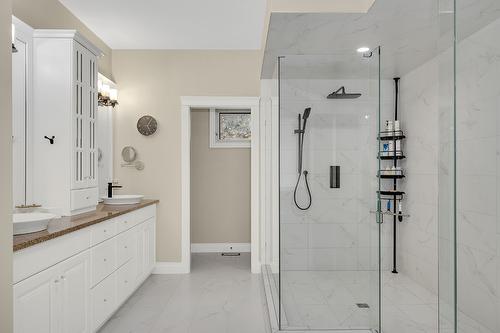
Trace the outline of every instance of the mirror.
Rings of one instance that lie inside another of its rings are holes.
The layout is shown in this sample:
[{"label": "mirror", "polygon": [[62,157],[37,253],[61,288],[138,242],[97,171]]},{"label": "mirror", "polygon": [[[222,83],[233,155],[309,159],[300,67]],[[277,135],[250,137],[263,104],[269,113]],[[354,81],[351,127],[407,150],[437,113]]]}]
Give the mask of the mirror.
[{"label": "mirror", "polygon": [[[100,197],[107,196],[107,188],[108,182],[114,182],[113,173],[113,169],[114,165],[113,160],[113,106],[102,105],[104,103],[98,103],[96,131],[97,136],[98,154],[98,176]],[[117,87],[115,83],[100,73],[98,73],[98,86],[102,86],[104,84],[114,88]]]},{"label": "mirror", "polygon": [[136,160],[137,156],[137,153],[134,147],[130,146],[127,146],[122,149],[122,159],[127,163],[132,163]]},{"label": "mirror", "polygon": [[18,52],[12,53],[12,154],[13,158],[12,175],[13,207],[18,207],[35,204],[33,197],[32,180],[33,163],[32,152],[32,65],[33,29],[13,16],[12,23],[15,27],[15,46]]}]

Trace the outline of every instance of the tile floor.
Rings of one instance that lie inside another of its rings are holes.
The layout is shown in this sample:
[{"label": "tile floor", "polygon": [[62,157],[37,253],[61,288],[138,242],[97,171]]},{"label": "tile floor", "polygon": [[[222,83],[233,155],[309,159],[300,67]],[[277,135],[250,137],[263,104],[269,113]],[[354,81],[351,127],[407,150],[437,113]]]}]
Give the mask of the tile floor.
[{"label": "tile floor", "polygon": [[212,332],[221,333],[266,333],[270,332],[261,275],[250,274],[250,257],[248,253],[242,253],[242,257],[223,257],[218,254],[192,254],[192,274],[178,275],[152,275],[145,282],[105,325],[99,332],[104,333],[154,333],[158,332],[167,333],[208,333]]},{"label": "tile floor", "polygon": [[[373,290],[377,290],[377,279],[373,272],[351,271],[287,271],[283,273],[282,306],[284,328],[291,331],[324,330],[336,329],[345,332],[357,332],[372,327],[371,322],[376,322],[377,306],[372,300],[376,303],[377,296],[372,294]],[[441,325],[441,333],[453,333],[452,323],[444,318],[438,323],[438,297],[403,274],[393,274],[385,271],[382,276],[382,333],[438,333],[438,326]],[[459,333],[494,333],[482,325],[463,314],[459,312]],[[359,309],[355,303],[366,303],[370,304],[370,309]],[[271,286],[275,287],[277,282],[277,275],[273,274]]]},{"label": "tile floor", "polygon": [[[240,257],[223,257],[218,254],[192,254],[192,274],[182,275],[152,275],[145,282],[103,327],[100,333],[211,333],[271,333],[261,275],[251,275],[250,270],[250,255],[245,253]],[[342,329],[346,331],[368,328],[372,317],[376,312],[376,305],[370,304],[370,292],[377,289],[373,287],[373,272],[333,271],[287,271],[282,303],[289,329],[297,330],[326,329]],[[438,333],[437,297],[403,274],[396,275],[386,272],[383,276],[382,317],[383,333]],[[459,317],[460,333],[494,333],[462,314]],[[452,333],[451,325],[442,320],[442,333]],[[371,309],[359,309],[355,303],[368,303]]]},{"label": "tile floor", "polygon": [[[367,329],[377,322],[377,276],[374,272],[360,271],[287,271],[283,276],[283,308],[286,319],[286,328],[303,330],[308,329],[335,329],[354,330]],[[437,297],[402,274],[395,275],[388,272],[383,274],[382,281],[383,288],[382,297],[382,327],[384,333],[437,333],[438,322]],[[368,303],[369,309],[358,308],[357,303]]]},{"label": "tile floor", "polygon": [[[376,315],[376,302],[369,302],[370,282],[370,276],[365,272],[339,271],[285,271],[282,275],[283,286],[282,291],[282,312],[283,316],[282,327],[289,329],[301,330],[314,329],[365,329],[370,328],[371,317]],[[360,308],[355,305],[359,303],[368,303],[370,308]],[[372,296],[376,300],[376,293]],[[377,290],[375,285],[372,289]]]}]

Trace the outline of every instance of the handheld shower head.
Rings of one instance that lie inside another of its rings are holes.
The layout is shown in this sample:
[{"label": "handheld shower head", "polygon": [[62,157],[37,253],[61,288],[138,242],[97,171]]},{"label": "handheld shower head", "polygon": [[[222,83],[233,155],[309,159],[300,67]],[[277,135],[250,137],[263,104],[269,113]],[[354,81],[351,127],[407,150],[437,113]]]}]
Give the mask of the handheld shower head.
[{"label": "handheld shower head", "polygon": [[303,120],[307,120],[310,114],[311,110],[311,108],[309,107],[305,109],[303,115]]}]

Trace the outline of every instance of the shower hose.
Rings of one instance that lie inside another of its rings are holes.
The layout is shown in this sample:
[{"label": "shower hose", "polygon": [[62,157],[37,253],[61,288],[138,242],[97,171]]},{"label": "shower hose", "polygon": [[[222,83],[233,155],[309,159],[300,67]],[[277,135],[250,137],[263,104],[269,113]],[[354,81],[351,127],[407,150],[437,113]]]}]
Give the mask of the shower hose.
[{"label": "shower hose", "polygon": [[[297,208],[301,210],[308,210],[310,207],[312,203],[312,198],[311,193],[308,182],[308,171],[304,170],[303,173],[299,173],[298,176],[294,191],[294,202]],[[308,204],[304,207],[302,207],[298,204],[297,199],[297,191],[300,181],[302,174],[304,175],[305,183],[308,195],[309,201],[308,199]]]},{"label": "shower hose", "polygon": [[[301,133],[299,131],[299,159],[298,176],[294,191],[294,202],[297,208],[301,210],[307,210],[311,207],[312,201],[312,197],[308,182],[308,171],[306,170],[302,171],[303,148],[304,137],[305,131],[305,123]],[[305,183],[307,191],[308,197],[308,204],[304,207],[299,205],[297,201],[297,191],[302,175],[304,175]]]}]

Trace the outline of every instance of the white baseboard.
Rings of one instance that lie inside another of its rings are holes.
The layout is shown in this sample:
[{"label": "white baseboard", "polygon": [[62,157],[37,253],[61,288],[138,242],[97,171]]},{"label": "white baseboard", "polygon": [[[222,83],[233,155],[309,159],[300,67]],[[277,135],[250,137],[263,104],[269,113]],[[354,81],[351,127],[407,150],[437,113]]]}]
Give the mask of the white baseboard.
[{"label": "white baseboard", "polygon": [[191,246],[191,253],[203,253],[224,252],[251,252],[251,247],[250,243],[192,243]]},{"label": "white baseboard", "polygon": [[184,263],[182,262],[157,262],[152,274],[186,274],[190,273],[190,267]]}]

